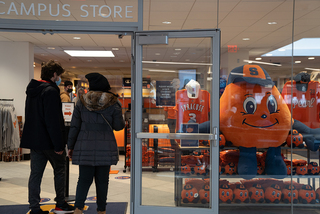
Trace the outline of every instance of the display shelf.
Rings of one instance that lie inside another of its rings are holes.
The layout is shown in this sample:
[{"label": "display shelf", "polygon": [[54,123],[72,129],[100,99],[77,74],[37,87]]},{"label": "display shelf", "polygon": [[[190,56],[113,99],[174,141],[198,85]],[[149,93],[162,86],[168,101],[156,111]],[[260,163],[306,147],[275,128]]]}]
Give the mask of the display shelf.
[{"label": "display shelf", "polygon": [[[228,207],[248,207],[246,206],[255,207],[265,207],[263,206],[272,207],[291,207],[291,203],[285,203],[281,202],[277,204],[275,203],[249,203],[237,203],[234,202],[230,203],[219,203],[219,206]],[[185,207],[201,207],[208,208],[209,206],[209,204],[195,203],[185,203],[181,202],[180,206]],[[310,208],[314,207],[318,208],[320,207],[320,203],[312,204],[308,204],[296,203],[298,204],[293,204],[294,207],[301,207]]]},{"label": "display shelf", "polygon": [[[241,207],[246,206],[259,207],[263,206],[274,207],[291,207],[291,203],[286,204],[286,203],[281,202],[277,204],[275,203],[249,203],[237,203],[233,202],[229,204],[227,203],[219,203],[219,206],[226,206]],[[316,207],[320,207],[320,203],[312,204],[308,204],[296,203],[298,204],[293,204],[293,206],[300,207],[309,207],[307,208]]]},{"label": "display shelf", "polygon": [[[258,175],[253,178],[253,179],[258,178],[269,178],[280,179],[291,178],[290,174],[284,177],[278,178],[276,176],[268,175]],[[293,175],[292,178],[296,178],[300,179],[307,178],[320,178],[320,175]],[[220,175],[220,178],[236,178],[245,179],[243,178],[239,175]]]}]

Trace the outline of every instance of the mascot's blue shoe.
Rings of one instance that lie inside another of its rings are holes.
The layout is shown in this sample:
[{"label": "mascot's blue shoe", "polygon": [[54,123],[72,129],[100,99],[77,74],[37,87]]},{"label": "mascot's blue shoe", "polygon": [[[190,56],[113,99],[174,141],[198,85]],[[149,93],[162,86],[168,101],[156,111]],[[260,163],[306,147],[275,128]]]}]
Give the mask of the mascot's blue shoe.
[{"label": "mascot's blue shoe", "polygon": [[240,176],[245,179],[250,179],[254,178],[257,174],[257,167],[256,148],[254,147],[248,148],[239,146],[240,153],[239,160],[237,169]]},{"label": "mascot's blue shoe", "polygon": [[265,172],[267,175],[271,175],[274,177],[279,179],[283,178],[287,176],[287,168],[285,163],[281,155],[281,147],[269,147],[269,148],[266,155],[265,166]]}]

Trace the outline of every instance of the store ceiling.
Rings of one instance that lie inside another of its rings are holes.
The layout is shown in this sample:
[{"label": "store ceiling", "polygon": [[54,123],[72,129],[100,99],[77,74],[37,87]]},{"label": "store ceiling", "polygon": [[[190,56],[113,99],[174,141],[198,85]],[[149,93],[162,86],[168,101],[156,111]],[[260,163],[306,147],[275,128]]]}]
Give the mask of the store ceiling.
[{"label": "store ceiling", "polygon": [[[220,28],[222,33],[221,38],[221,54],[228,52],[228,45],[237,45],[238,50],[248,51],[251,60],[268,52],[292,43],[292,33],[294,30],[294,41],[304,38],[314,38],[319,36],[320,28],[320,1],[300,0],[295,0],[295,25],[292,24],[293,0],[219,0],[218,25],[217,21],[217,0],[144,0],[144,30],[176,30]],[[69,75],[83,75],[87,73],[96,71],[108,75],[117,75],[130,76],[131,36],[125,36],[120,40],[117,35],[87,34],[53,34],[0,32],[0,41],[28,41],[34,44],[35,61],[39,62],[54,59],[59,61],[66,69]],[[281,63],[282,67],[270,66],[264,66],[273,77],[280,76],[290,76],[292,57],[263,57],[261,61]],[[77,58],[68,56],[63,50],[69,49],[92,50],[111,50],[118,47],[120,49],[113,51],[115,58]],[[294,57],[294,61],[299,59],[301,64],[294,64],[293,68],[295,73],[302,71],[306,67],[319,69],[320,57],[308,61],[307,57]],[[169,49],[166,56],[156,56],[161,60],[168,56],[174,51]],[[170,21],[172,24],[163,24],[164,21]],[[278,22],[272,26],[267,22]],[[74,37],[82,37],[75,41]],[[180,61],[179,55],[175,60]],[[243,40],[243,38],[250,38],[250,40]],[[196,61],[196,58],[189,61]]]}]

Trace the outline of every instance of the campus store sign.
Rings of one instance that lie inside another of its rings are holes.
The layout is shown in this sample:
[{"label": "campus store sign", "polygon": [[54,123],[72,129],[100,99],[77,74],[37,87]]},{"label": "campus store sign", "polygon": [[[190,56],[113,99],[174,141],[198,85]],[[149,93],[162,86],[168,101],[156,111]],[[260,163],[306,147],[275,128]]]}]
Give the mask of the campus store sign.
[{"label": "campus store sign", "polygon": [[42,0],[38,0],[29,1],[31,0],[16,1],[0,0],[0,19],[13,19],[44,20],[67,21],[92,21],[115,22],[137,22],[138,18],[138,0],[132,0],[128,1],[124,0],[93,0]]}]

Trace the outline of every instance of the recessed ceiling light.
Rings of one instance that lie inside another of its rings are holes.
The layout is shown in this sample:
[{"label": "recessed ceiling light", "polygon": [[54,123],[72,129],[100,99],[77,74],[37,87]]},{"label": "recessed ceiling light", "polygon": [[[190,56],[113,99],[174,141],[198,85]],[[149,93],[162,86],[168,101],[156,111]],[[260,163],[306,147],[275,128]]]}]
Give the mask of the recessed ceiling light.
[{"label": "recessed ceiling light", "polygon": [[277,22],[268,22],[269,25],[273,25],[277,24]]},{"label": "recessed ceiling light", "polygon": [[112,50],[119,50],[119,48],[112,48]]},{"label": "recessed ceiling light", "polygon": [[47,47],[47,49],[51,49],[54,50],[56,48],[52,47]]},{"label": "recessed ceiling light", "polygon": [[281,49],[278,49],[278,51],[285,51],[287,50],[283,48],[279,48]]},{"label": "recessed ceiling light", "polygon": [[178,51],[182,50],[179,48],[174,49],[177,51]]},{"label": "recessed ceiling light", "polygon": [[78,40],[82,39],[80,38],[82,37],[73,37],[73,39]]},{"label": "recessed ceiling light", "polygon": [[295,61],[296,64],[301,63],[301,61]]},{"label": "recessed ceiling light", "polygon": [[255,58],[255,60],[262,60],[262,58],[258,57],[259,58]]},{"label": "recessed ceiling light", "polygon": [[243,38],[242,40],[246,41],[250,40],[250,38]]},{"label": "recessed ceiling light", "polygon": [[311,60],[315,59],[315,57],[308,57],[309,60]]},{"label": "recessed ceiling light", "polygon": [[169,21],[165,21],[161,23],[165,24],[171,24],[171,22]]},{"label": "recessed ceiling light", "polygon": [[64,50],[66,53],[73,57],[114,57],[114,53],[113,55],[112,51],[92,51],[80,50],[82,51],[76,50]]},{"label": "recessed ceiling light", "polygon": [[159,53],[155,53],[155,55],[162,55]]}]

